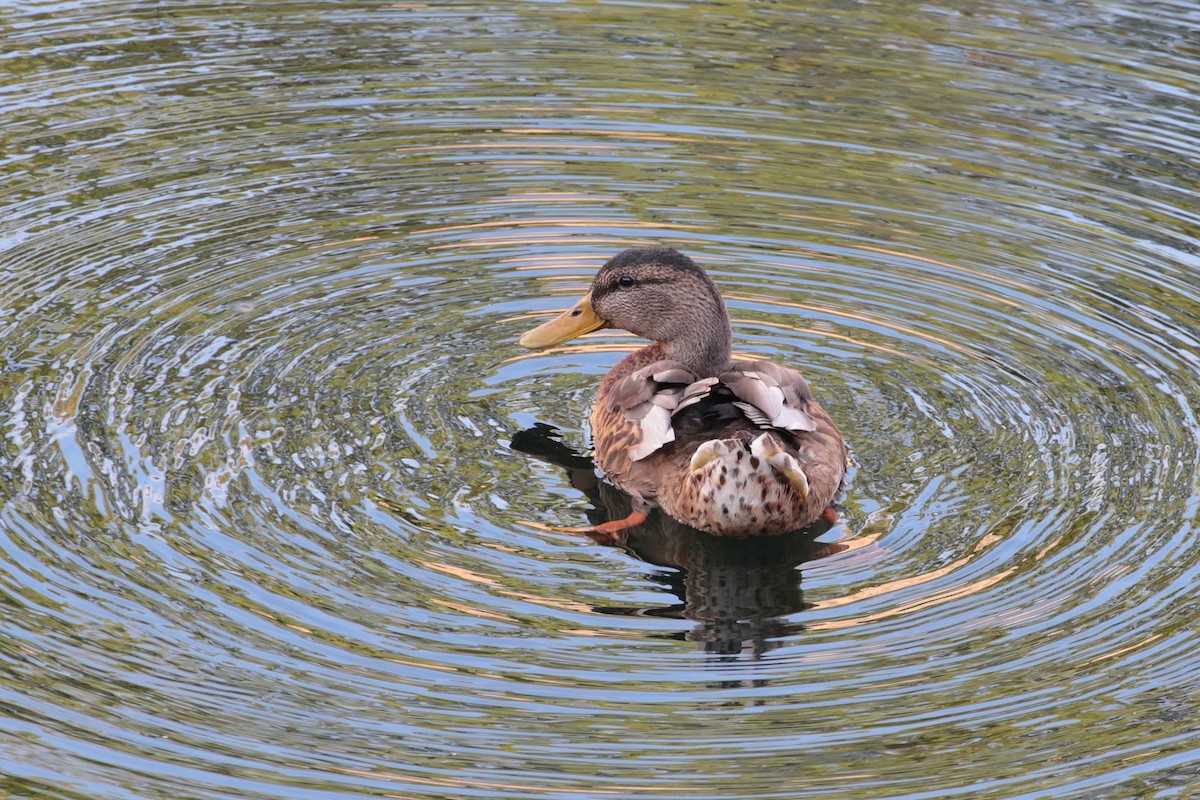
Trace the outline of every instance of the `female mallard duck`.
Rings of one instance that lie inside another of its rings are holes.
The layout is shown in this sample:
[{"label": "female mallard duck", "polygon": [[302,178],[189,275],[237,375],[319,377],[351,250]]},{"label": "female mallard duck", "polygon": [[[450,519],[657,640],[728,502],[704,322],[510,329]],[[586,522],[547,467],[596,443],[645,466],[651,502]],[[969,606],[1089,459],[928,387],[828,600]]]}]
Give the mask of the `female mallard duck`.
[{"label": "female mallard duck", "polygon": [[827,511],[841,486],[847,466],[847,451],[838,430],[798,372],[765,360],[747,361],[731,358],[731,324],[721,294],[706,273],[685,255],[668,248],[632,248],[617,254],[599,270],[588,293],[568,311],[520,337],[520,345],[533,349],[548,348],[602,327],[622,328],[654,342],[626,356],[603,378],[591,416],[596,461],[606,479],[633,497],[637,511],[625,520],[600,526],[610,532],[641,522],[654,504],[682,523],[713,534],[731,536],[777,534],[807,527]]}]

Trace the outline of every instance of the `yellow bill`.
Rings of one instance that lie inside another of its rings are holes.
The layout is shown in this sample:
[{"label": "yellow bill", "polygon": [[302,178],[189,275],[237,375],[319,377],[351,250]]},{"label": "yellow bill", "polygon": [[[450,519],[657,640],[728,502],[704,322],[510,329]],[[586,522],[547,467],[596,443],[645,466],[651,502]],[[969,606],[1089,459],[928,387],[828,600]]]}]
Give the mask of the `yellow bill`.
[{"label": "yellow bill", "polygon": [[561,344],[583,334],[605,327],[607,323],[596,315],[591,304],[591,297],[589,292],[570,309],[553,319],[525,333],[519,340],[520,345],[529,349],[542,349]]}]

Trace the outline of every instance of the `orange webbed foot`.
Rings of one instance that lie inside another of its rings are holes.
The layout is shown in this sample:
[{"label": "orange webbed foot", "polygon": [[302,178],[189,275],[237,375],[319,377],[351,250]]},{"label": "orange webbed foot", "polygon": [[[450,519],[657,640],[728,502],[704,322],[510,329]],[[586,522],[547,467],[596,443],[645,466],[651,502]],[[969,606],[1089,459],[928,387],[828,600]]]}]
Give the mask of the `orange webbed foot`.
[{"label": "orange webbed foot", "polygon": [[639,511],[635,511],[623,519],[610,521],[594,526],[549,526],[539,523],[528,521],[524,523],[538,530],[584,534],[600,544],[621,546],[624,542],[624,532],[628,529],[643,524],[648,518],[648,513]]}]

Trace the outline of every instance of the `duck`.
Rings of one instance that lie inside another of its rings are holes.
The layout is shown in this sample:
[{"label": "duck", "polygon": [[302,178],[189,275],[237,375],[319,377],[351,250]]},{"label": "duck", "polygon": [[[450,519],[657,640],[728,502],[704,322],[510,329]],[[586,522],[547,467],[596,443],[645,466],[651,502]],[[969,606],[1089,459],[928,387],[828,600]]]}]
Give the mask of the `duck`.
[{"label": "duck", "polygon": [[622,329],[651,341],[625,356],[602,378],[590,417],[594,460],[604,479],[631,497],[633,510],[628,517],[594,527],[609,534],[644,523],[656,507],[686,526],[718,536],[745,537],[783,534],[838,519],[834,503],[847,475],[848,455],[842,435],[798,371],[771,361],[733,358],[731,323],[723,297],[710,276],[687,255],[668,247],[633,247],[614,255],[596,272],[588,292],[566,311],[520,336],[519,345],[534,350],[555,347],[584,334],[604,328]]}]

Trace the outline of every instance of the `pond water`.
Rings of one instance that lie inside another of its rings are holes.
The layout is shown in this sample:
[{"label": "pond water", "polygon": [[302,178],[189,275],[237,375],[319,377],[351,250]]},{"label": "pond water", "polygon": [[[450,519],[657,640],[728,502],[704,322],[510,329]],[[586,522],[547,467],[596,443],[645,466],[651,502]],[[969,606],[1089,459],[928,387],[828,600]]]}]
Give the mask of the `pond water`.
[{"label": "pond water", "polygon": [[[1191,797],[1200,785],[1200,550],[1197,545],[1200,379],[1200,12],[1191,2],[653,2],[29,2],[0,9],[0,403],[1,795],[25,798],[1098,798]],[[580,293],[603,260],[632,243],[678,246],[708,268],[727,296],[738,352],[799,367],[845,432],[855,464],[838,525],[822,534],[731,544],[654,519],[619,549],[555,529],[603,519],[613,504],[587,465],[585,420],[598,380],[637,340],[609,330],[543,354],[521,351],[516,336]]]}]

